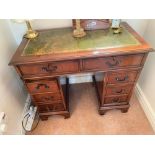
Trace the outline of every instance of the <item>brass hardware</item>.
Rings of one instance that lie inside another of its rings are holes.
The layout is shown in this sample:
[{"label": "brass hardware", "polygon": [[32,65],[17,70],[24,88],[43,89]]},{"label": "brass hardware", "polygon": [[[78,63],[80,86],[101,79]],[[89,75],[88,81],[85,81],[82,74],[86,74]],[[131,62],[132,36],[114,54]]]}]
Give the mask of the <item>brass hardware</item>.
[{"label": "brass hardware", "polygon": [[86,33],[82,27],[81,27],[80,23],[80,19],[76,19],[75,22],[76,20],[76,28],[73,32],[73,36],[79,38],[83,37],[87,34]]},{"label": "brass hardware", "polygon": [[114,34],[118,34],[122,32],[122,27],[120,26],[121,20],[119,19],[112,19],[111,22],[111,27],[113,31]]},{"label": "brass hardware", "polygon": [[49,89],[49,86],[47,84],[43,84],[41,83],[37,85],[36,89],[41,89],[39,88],[43,86],[47,89]]},{"label": "brass hardware", "polygon": [[48,101],[53,100],[54,97],[52,96],[48,96],[50,97],[42,97],[41,100],[44,101]]},{"label": "brass hardware", "polygon": [[122,27],[118,27],[120,28],[113,28],[113,32],[114,34],[118,34],[122,32]]},{"label": "brass hardware", "polygon": [[114,56],[112,60],[114,62],[111,62],[107,61],[106,64],[110,67],[114,67],[118,65],[119,63],[119,62]]},{"label": "brass hardware", "polygon": [[51,68],[49,64],[47,67],[42,67],[42,70],[47,72],[51,72],[56,71],[57,67],[58,66],[51,66]]},{"label": "brass hardware", "polygon": [[37,32],[33,30],[29,20],[27,20],[25,21],[27,26],[28,30],[24,36],[25,38],[29,39],[33,39],[37,37],[38,36],[38,32]]},{"label": "brass hardware", "polygon": [[114,78],[117,80],[115,81],[123,82],[127,80],[128,80],[128,76],[126,76],[122,79],[118,77]]},{"label": "brass hardware", "polygon": [[119,98],[115,98],[114,97],[113,102],[119,102]]},{"label": "brass hardware", "polygon": [[119,90],[116,90],[115,93],[119,93],[118,94],[123,92],[123,89]]}]

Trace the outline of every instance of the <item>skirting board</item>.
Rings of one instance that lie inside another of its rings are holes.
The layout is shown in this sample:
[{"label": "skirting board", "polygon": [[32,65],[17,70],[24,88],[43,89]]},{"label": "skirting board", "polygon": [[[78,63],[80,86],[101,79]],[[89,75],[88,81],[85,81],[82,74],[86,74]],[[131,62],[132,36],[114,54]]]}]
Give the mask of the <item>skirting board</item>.
[{"label": "skirting board", "polygon": [[137,84],[135,89],[135,93],[141,105],[141,106],[143,109],[152,127],[155,132],[155,113],[150,104],[145,95],[138,84]]}]

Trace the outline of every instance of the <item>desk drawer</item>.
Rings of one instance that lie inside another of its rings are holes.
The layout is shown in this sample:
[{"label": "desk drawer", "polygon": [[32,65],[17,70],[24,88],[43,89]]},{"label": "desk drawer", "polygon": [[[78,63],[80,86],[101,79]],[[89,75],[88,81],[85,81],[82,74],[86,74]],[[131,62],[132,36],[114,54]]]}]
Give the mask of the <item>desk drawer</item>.
[{"label": "desk drawer", "polygon": [[108,57],[98,58],[92,58],[83,60],[83,69],[86,70],[103,70],[116,68],[136,66],[140,66],[143,58],[144,54],[136,54],[138,55],[133,55],[117,56]]},{"label": "desk drawer", "polygon": [[129,94],[131,90],[133,87],[133,85],[129,84],[125,85],[119,85],[111,86],[107,86],[106,91],[106,96],[115,95]]},{"label": "desk drawer", "polygon": [[116,104],[122,104],[120,103],[124,104],[122,103],[127,102],[128,96],[129,95],[123,95],[121,96],[115,96],[109,97],[105,97],[104,104],[113,104],[111,103]]},{"label": "desk drawer", "polygon": [[134,82],[136,79],[138,71],[119,71],[117,72],[109,72],[108,75],[108,84],[116,84],[123,83]]},{"label": "desk drawer", "polygon": [[34,94],[37,93],[52,92],[59,92],[59,88],[58,83],[56,79],[48,79],[44,80],[33,80],[29,81],[31,80],[27,81],[29,80],[26,81],[26,85],[30,93]]},{"label": "desk drawer", "polygon": [[65,109],[64,105],[62,104],[64,103],[59,102],[61,103],[51,104],[47,104],[43,105],[42,103],[42,105],[38,105],[38,111],[41,113],[53,112],[58,111],[64,111]]},{"label": "desk drawer", "polygon": [[42,74],[44,75],[59,74],[74,72],[77,72],[79,69],[79,65],[78,61],[63,61],[61,62],[44,63],[38,64],[20,65],[19,68],[20,72],[21,70],[22,75],[37,75]]},{"label": "desk drawer", "polygon": [[50,103],[54,103],[58,101],[62,100],[61,95],[60,93],[44,93],[46,94],[42,94],[32,95],[33,99],[35,102]]}]

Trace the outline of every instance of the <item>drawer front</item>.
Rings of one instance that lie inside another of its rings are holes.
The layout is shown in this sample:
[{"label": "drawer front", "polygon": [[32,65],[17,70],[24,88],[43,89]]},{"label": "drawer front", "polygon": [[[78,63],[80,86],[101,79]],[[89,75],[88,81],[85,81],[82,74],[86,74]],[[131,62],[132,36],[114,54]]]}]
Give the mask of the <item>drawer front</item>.
[{"label": "drawer front", "polygon": [[134,82],[136,79],[138,71],[120,71],[118,72],[109,72],[108,75],[108,84],[116,84],[123,83]]},{"label": "drawer front", "polygon": [[53,112],[60,111],[64,111],[65,109],[64,105],[62,104],[64,103],[57,103],[55,104],[48,104],[42,105],[38,105],[38,111],[41,113]]},{"label": "drawer front", "polygon": [[129,93],[133,87],[133,85],[128,85],[120,86],[122,85],[118,85],[114,86],[107,86],[106,91],[106,96],[114,95],[129,94]]},{"label": "drawer front", "polygon": [[46,63],[37,64],[25,65],[20,65],[19,68],[20,72],[21,70],[22,75],[35,75],[39,74],[48,75],[61,73],[65,73],[76,72],[79,70],[79,65],[78,61],[64,61],[60,62]]},{"label": "drawer front", "polygon": [[48,80],[38,80],[26,82],[26,85],[30,93],[34,94],[35,93],[51,92],[59,92],[59,87],[56,79],[52,80],[54,79],[49,80],[51,79]]},{"label": "drawer front", "polygon": [[83,60],[83,69],[86,70],[92,70],[92,69],[96,70],[100,69],[101,70],[117,68],[125,67],[130,66],[128,67],[135,66],[140,66],[143,58],[144,54],[139,54],[137,55],[133,55],[119,56],[107,57],[99,58],[95,58],[87,59]]},{"label": "drawer front", "polygon": [[34,101],[37,102],[50,103],[54,103],[59,101],[63,98],[61,98],[61,94],[59,93],[45,93],[47,94],[42,94],[32,95]]},{"label": "drawer front", "polygon": [[109,97],[105,97],[104,104],[108,104],[113,103],[117,104],[122,103],[123,105],[123,102],[127,102],[128,96],[129,95],[125,95],[121,96],[115,96]]}]

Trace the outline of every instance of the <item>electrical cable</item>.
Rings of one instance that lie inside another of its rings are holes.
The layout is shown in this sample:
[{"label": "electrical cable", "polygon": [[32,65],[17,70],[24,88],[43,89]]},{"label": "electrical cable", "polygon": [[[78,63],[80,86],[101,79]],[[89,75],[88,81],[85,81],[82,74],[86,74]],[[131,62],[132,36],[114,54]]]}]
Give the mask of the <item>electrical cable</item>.
[{"label": "electrical cable", "polygon": [[38,125],[40,120],[38,112],[37,113],[38,117],[36,125],[30,130],[25,129],[24,122],[25,118],[27,118],[26,123],[27,125],[27,122],[30,116],[30,114],[28,113],[25,115],[22,121],[22,125],[23,129],[27,132],[31,132],[35,130]]}]

